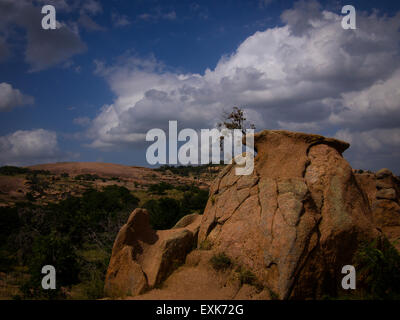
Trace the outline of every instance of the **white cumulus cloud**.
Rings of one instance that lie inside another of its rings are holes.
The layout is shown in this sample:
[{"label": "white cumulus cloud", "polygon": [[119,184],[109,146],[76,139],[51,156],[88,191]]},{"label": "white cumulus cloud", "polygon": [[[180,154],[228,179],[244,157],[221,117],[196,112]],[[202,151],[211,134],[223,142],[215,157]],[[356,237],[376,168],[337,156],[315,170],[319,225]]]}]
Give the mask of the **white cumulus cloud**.
[{"label": "white cumulus cloud", "polygon": [[8,111],[14,108],[14,107],[21,106],[34,103],[34,98],[28,95],[23,94],[20,90],[13,88],[12,85],[11,85],[7,83],[3,82],[1,83],[0,84],[0,112],[3,111]]},{"label": "white cumulus cloud", "polygon": [[[169,120],[178,120],[179,127],[202,128],[213,127],[224,110],[228,110],[235,106],[245,107],[251,121],[260,129],[267,128],[311,131],[328,135],[337,132],[353,133],[389,127],[393,129],[400,127],[399,106],[400,70],[399,48],[400,36],[400,12],[391,17],[381,16],[375,12],[368,14],[357,11],[357,30],[342,30],[340,12],[325,11],[317,1],[300,2],[282,14],[283,25],[254,33],[241,43],[233,54],[222,57],[215,68],[205,70],[202,74],[184,73],[169,69],[154,58],[143,59],[133,56],[125,56],[112,64],[96,61],[96,72],[105,78],[116,97],[115,101],[102,107],[87,133],[93,148],[110,148],[133,143],[142,143],[146,132],[152,128],[166,128]],[[372,139],[368,145],[377,152]]]},{"label": "white cumulus cloud", "polygon": [[25,165],[43,162],[51,162],[57,160],[63,155],[58,148],[57,135],[55,132],[42,129],[37,129],[33,130],[19,130],[11,134],[4,136],[0,136],[0,163],[3,165],[7,164],[10,165]]}]

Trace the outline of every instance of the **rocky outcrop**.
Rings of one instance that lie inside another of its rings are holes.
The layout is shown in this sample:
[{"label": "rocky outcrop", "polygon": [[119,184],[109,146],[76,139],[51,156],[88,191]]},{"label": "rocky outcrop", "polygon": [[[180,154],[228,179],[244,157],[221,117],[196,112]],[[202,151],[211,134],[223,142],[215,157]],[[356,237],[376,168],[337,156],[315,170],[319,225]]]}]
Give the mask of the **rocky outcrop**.
[{"label": "rocky outcrop", "polygon": [[315,298],[323,294],[335,294],[342,278],[341,270],[344,265],[352,263],[352,257],[361,240],[376,238],[380,234],[372,224],[372,216],[367,197],[357,183],[350,166],[341,154],[350,145],[338,140],[325,138],[321,136],[283,131],[264,131],[255,135],[255,146],[257,153],[254,172],[249,176],[235,176],[234,163],[223,170],[211,187],[210,197],[201,222],[198,242],[200,246],[203,241],[211,242],[213,250],[224,252],[238,264],[252,271],[261,283],[277,294],[281,299],[294,298]]},{"label": "rocky outcrop", "polygon": [[150,225],[149,216],[148,212],[143,209],[136,209],[130,216],[126,224],[123,226],[118,234],[114,244],[105,282],[105,295],[113,297],[128,296],[134,296],[158,285],[175,269],[185,261],[187,253],[191,251],[196,243],[200,220],[200,215],[191,215],[190,219],[186,218],[178,222],[176,228],[169,230],[153,230]]},{"label": "rocky outcrop", "polygon": [[[400,180],[385,168],[375,174],[355,172],[341,154],[350,146],[346,142],[317,135],[291,132],[266,130],[253,136],[257,153],[253,174],[243,176],[236,175],[237,163],[227,165],[210,187],[210,196],[203,216],[187,215],[170,230],[155,231],[150,227],[148,213],[141,209],[135,210],[119,233],[115,242],[106,280],[105,291],[110,296],[132,296],[136,299],[296,299],[320,298],[324,295],[335,296],[341,288],[342,266],[353,264],[353,257],[361,242],[380,238],[384,233],[391,241],[400,237]],[[210,260],[223,252],[232,262],[231,267],[222,272],[214,269]],[[251,275],[251,282],[245,284],[239,277],[246,273]],[[165,279],[166,288],[159,288]],[[197,243],[197,250],[191,250]]]},{"label": "rocky outcrop", "polygon": [[385,235],[392,244],[400,251],[400,244],[398,240],[400,240],[400,181],[398,177],[394,176],[390,170],[384,168],[375,173],[360,173],[356,174],[356,178],[361,188],[366,191],[371,208],[374,223]]}]

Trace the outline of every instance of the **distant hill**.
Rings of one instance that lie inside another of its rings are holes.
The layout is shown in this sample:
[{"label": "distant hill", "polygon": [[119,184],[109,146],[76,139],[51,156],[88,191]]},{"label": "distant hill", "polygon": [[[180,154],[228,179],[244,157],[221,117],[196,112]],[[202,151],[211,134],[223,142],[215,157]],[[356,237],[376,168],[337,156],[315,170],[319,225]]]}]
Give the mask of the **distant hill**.
[{"label": "distant hill", "polygon": [[[159,181],[165,181],[176,182],[177,177],[173,177],[167,173],[160,173],[155,170],[149,168],[108,163],[92,162],[61,162],[59,163],[43,164],[26,167],[32,170],[47,170],[54,174],[58,174],[67,173],[72,176],[87,174],[95,174],[101,177],[106,177],[110,178],[115,177],[138,181],[138,182],[155,183]],[[187,182],[193,182],[194,179],[189,177],[187,178],[178,179]]]},{"label": "distant hill", "polygon": [[126,188],[133,192],[146,193],[150,185],[164,183],[176,186],[193,185],[206,190],[219,171],[221,167],[216,165],[204,166],[204,168],[194,167],[175,169],[171,167],[165,167],[157,169],[108,163],[92,162],[61,162],[46,164],[34,165],[23,168],[13,167],[0,167],[0,206],[6,206],[24,200],[32,195],[35,200],[41,202],[52,202],[64,199],[70,195],[80,195],[88,188],[100,189],[109,185],[118,185]]},{"label": "distant hill", "polygon": [[[156,169],[97,162],[65,162],[24,167],[4,166],[0,168],[0,299],[22,298],[49,298],[46,293],[36,291],[40,286],[34,276],[40,274],[40,269],[45,263],[60,266],[64,271],[57,269],[57,283],[64,288],[57,293],[51,293],[53,297],[64,298],[94,299],[103,297],[104,278],[115,237],[133,209],[139,206],[147,209],[151,215],[151,223],[154,228],[167,229],[171,227],[181,218],[186,215],[202,213],[207,202],[209,185],[222,167],[217,165],[190,167],[174,167],[166,166]],[[46,256],[47,252],[57,252],[57,255]],[[39,250],[46,255],[38,254]]]}]

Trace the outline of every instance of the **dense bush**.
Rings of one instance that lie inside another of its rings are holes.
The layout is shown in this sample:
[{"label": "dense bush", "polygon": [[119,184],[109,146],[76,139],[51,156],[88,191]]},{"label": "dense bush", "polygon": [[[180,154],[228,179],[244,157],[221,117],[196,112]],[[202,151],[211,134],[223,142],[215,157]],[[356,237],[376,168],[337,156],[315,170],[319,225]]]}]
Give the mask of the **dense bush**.
[{"label": "dense bush", "polygon": [[230,258],[224,253],[219,253],[215,255],[210,259],[210,262],[213,268],[218,271],[223,270],[225,270],[231,267],[232,266],[232,262]]},{"label": "dense bush", "polygon": [[87,181],[93,181],[101,179],[101,177],[95,174],[79,174],[81,175],[77,175],[73,178],[76,180]]},{"label": "dense bush", "polygon": [[174,188],[172,185],[164,182],[160,182],[162,183],[154,184],[150,185],[148,189],[151,193],[159,195],[164,195],[166,190],[170,190]]},{"label": "dense bush", "polygon": [[363,292],[363,298],[372,299],[400,299],[400,256],[398,252],[388,240],[384,239],[382,242],[375,241],[371,243],[362,243],[359,248],[354,258],[354,263],[357,271],[358,281],[358,285]]},{"label": "dense bush", "polygon": [[20,221],[18,216],[18,212],[16,208],[0,207],[0,271],[3,272],[9,271],[10,267],[15,261],[15,253],[10,245],[10,239],[13,234],[17,231],[20,225]]},{"label": "dense bush", "polygon": [[[77,292],[82,294],[81,298],[101,298],[105,275],[113,243],[118,232],[133,210],[138,206],[139,200],[126,188],[114,185],[105,187],[100,191],[89,189],[79,197],[70,196],[66,199],[56,203],[40,204],[30,201],[18,203],[13,207],[0,207],[0,272],[10,272],[17,266],[26,267],[30,276],[21,288],[23,298],[55,299],[64,297],[65,287],[69,293],[71,285],[80,287]],[[184,186],[174,187],[168,184],[160,183],[155,191],[160,192],[173,188],[184,192],[182,199],[163,198],[147,201],[144,206],[149,210],[151,223],[155,229],[168,229],[174,226],[184,215],[194,212],[202,213],[207,199],[207,192],[194,186]],[[57,290],[41,290],[41,268],[47,264],[55,266],[57,273]],[[27,176],[32,192],[28,193],[28,197],[33,200],[34,190],[39,190],[46,187],[46,179],[30,171]],[[87,257],[88,250],[92,252],[91,257]]]},{"label": "dense bush", "polygon": [[0,167],[0,175],[7,175],[12,176],[20,174],[29,174],[29,173],[33,174],[37,174],[50,175],[51,173],[47,170],[31,170],[27,168],[12,166],[4,166]]},{"label": "dense bush", "polygon": [[163,165],[156,169],[154,170],[162,172],[169,171],[170,171],[175,174],[183,176],[196,175],[198,175],[209,172],[210,168],[216,167],[222,165],[210,164],[205,164],[207,165],[202,165],[194,166],[190,165],[182,166],[175,166]]},{"label": "dense bush", "polygon": [[159,230],[170,229],[184,216],[191,213],[198,213],[202,214],[206,205],[208,198],[208,190],[202,190],[195,186],[186,186],[174,187],[168,184],[161,183],[155,186],[161,187],[157,191],[166,190],[163,188],[174,188],[182,190],[186,190],[181,200],[176,200],[171,198],[165,197],[158,199],[153,199],[146,201],[143,207],[149,211],[150,215],[150,223],[154,229]]},{"label": "dense bush", "polygon": [[31,173],[39,175],[39,174],[44,175],[51,175],[52,173],[50,171],[46,170],[29,170],[30,172]]},{"label": "dense bush", "polygon": [[24,174],[29,172],[29,169],[25,168],[23,168],[12,166],[3,166],[1,167],[0,168],[0,174],[5,175],[9,175],[11,176],[19,174]]},{"label": "dense bush", "polygon": [[239,268],[238,273],[238,277],[241,284],[241,285],[246,284],[250,285],[254,285],[257,283],[257,279],[254,273],[249,270],[241,268]]},{"label": "dense bush", "polygon": [[107,186],[100,192],[96,190],[90,189],[83,194],[82,197],[71,197],[56,204],[51,204],[42,208],[44,217],[42,218],[36,214],[35,226],[39,226],[46,234],[52,231],[62,234],[68,235],[74,245],[78,245],[89,236],[88,233],[94,233],[98,235],[104,232],[116,232],[123,222],[125,222],[130,212],[137,207],[139,200],[131,194],[128,189],[118,186]]},{"label": "dense bush", "polygon": [[31,191],[38,192],[39,194],[43,194],[44,190],[48,188],[49,188],[50,184],[49,183],[46,179],[42,178],[39,177],[37,173],[32,171],[28,174],[27,175],[27,184],[31,186],[30,187]]},{"label": "dense bush", "polygon": [[10,235],[18,229],[20,223],[18,214],[18,210],[14,207],[0,207],[0,245],[6,243],[7,240]]},{"label": "dense bush", "polygon": [[[78,259],[73,246],[67,237],[53,233],[45,236],[40,236],[35,239],[32,248],[32,253],[29,258],[28,263],[28,267],[30,275],[30,279],[22,286],[22,291],[25,298],[33,298],[37,299],[42,298],[58,298],[62,296],[61,287],[72,285],[77,283],[80,269]],[[41,288],[41,283],[43,275],[41,272],[43,266],[50,265],[55,266],[56,272],[56,290],[45,290]]]},{"label": "dense bush", "polygon": [[153,228],[157,230],[161,230],[168,229],[172,228],[179,220],[183,216],[180,204],[180,202],[174,199],[170,198],[163,198],[155,200],[153,199],[147,201],[143,206],[149,211],[150,217],[150,222]]},{"label": "dense bush", "polygon": [[85,259],[80,259],[80,271],[79,276],[81,284],[83,291],[84,298],[93,299],[98,299],[103,297],[104,281],[109,261],[109,255],[107,255],[107,258],[99,259],[96,261],[92,261]]},{"label": "dense bush", "polygon": [[[118,186],[107,186],[102,191],[88,190],[80,197],[71,197],[58,203],[53,203],[46,205],[35,205],[31,203],[22,203],[12,208],[0,208],[0,229],[1,233],[0,252],[3,257],[14,257],[18,261],[0,259],[0,267],[10,267],[10,263],[28,267],[30,278],[22,287],[23,298],[58,298],[62,295],[62,291],[52,290],[42,290],[40,283],[42,278],[41,269],[45,264],[53,265],[57,272],[57,288],[64,286],[69,286],[85,278],[89,284],[91,277],[104,279],[105,266],[108,262],[103,262],[101,266],[91,265],[91,272],[87,272],[88,263],[78,256],[77,252],[85,245],[94,245],[101,251],[110,252],[117,233],[133,209],[137,207],[139,200],[131,194],[128,189]],[[98,297],[100,282],[93,286],[89,286],[87,290],[93,298]]]},{"label": "dense bush", "polygon": [[181,203],[182,208],[187,212],[192,212],[203,213],[204,210],[208,200],[208,190],[196,189],[198,190],[193,191],[189,191],[185,192],[182,200]]}]

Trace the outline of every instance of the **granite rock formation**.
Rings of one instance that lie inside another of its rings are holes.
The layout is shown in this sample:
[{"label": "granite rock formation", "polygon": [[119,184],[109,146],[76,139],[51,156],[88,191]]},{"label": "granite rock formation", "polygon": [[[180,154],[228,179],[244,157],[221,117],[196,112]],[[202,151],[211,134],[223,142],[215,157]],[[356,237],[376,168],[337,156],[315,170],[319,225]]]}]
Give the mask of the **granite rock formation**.
[{"label": "granite rock formation", "polygon": [[[170,230],[156,231],[150,227],[147,211],[140,209],[135,210],[119,233],[115,242],[106,280],[105,291],[110,296],[128,295],[152,299],[174,299],[218,297],[225,299],[268,299],[272,297],[283,299],[297,299],[320,298],[324,295],[335,295],[340,289],[343,266],[352,264],[354,254],[362,241],[380,238],[384,234],[391,238],[398,237],[400,229],[399,181],[387,168],[374,174],[360,174],[355,172],[341,154],[350,146],[346,142],[317,135],[283,131],[266,130],[254,135],[255,148],[257,153],[253,174],[241,176],[235,174],[236,163],[226,166],[211,185],[209,199],[203,216],[191,215],[185,217]],[[235,268],[221,276],[210,267],[210,257],[222,252],[230,258]],[[251,281],[263,290],[259,292],[250,286],[239,283],[236,276],[237,270],[248,270],[256,278]],[[168,286],[163,289],[155,288],[166,279]],[[177,262],[184,264],[175,271]]]},{"label": "granite rock formation", "polygon": [[153,230],[151,227],[147,210],[138,208],[133,211],[127,222],[120,230],[114,243],[112,254],[106,276],[105,285],[105,294],[112,297],[131,296],[137,295],[160,284],[176,267],[184,262],[186,257],[187,253],[191,251],[196,242],[201,217],[198,215],[192,215],[190,219],[187,218],[183,221],[179,221],[177,227],[169,230]]}]

